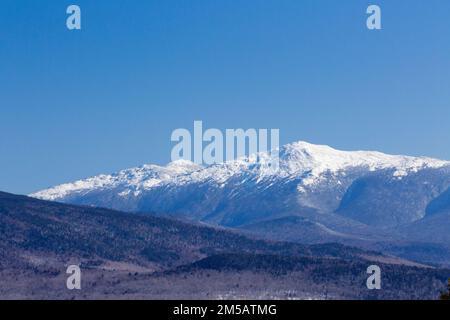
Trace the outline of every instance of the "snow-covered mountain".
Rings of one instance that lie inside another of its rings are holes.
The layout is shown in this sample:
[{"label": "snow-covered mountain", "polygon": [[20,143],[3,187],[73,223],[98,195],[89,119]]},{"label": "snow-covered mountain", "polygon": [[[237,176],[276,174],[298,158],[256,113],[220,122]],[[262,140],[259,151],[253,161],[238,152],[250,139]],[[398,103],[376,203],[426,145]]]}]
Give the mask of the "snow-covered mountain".
[{"label": "snow-covered mountain", "polygon": [[415,157],[388,155],[379,152],[365,151],[340,151],[324,145],[313,145],[303,141],[285,145],[280,151],[280,171],[268,170],[264,163],[270,162],[270,155],[266,153],[255,155],[233,161],[211,166],[205,168],[185,160],[177,160],[165,166],[149,165],[123,170],[113,174],[103,174],[83,180],[61,185],[34,193],[30,196],[47,200],[64,201],[66,197],[81,196],[87,195],[91,192],[111,190],[120,191],[117,195],[124,196],[132,195],[137,197],[143,192],[169,184],[185,184],[209,181],[223,186],[229,180],[238,176],[245,177],[251,176],[260,180],[268,179],[296,179],[301,178],[298,188],[300,193],[310,189],[324,180],[346,176],[345,171],[356,169],[371,172],[386,169],[393,169],[392,176],[399,179],[411,173],[416,173],[423,169],[449,167],[450,162],[424,157]]},{"label": "snow-covered mountain", "polygon": [[[166,166],[146,165],[109,175],[102,175],[58,186],[32,194],[36,198],[61,202],[105,207],[129,211],[138,211],[172,215],[213,224],[251,230],[269,230],[300,240],[303,235],[311,241],[330,240],[346,238],[371,239],[378,240],[394,234],[393,230],[409,230],[408,225],[413,225],[416,231],[418,222],[427,218],[428,206],[432,206],[433,216],[437,215],[434,204],[442,195],[450,194],[450,162],[428,158],[391,155],[370,151],[339,151],[327,146],[315,145],[304,142],[298,142],[282,146],[279,151],[279,168],[276,172],[268,166],[274,153],[264,153],[228,162],[202,167],[187,161],[175,161]],[[421,223],[428,227],[422,233],[433,233],[434,223]],[[450,236],[433,234],[433,239],[450,240]],[[438,203],[449,204],[443,211],[450,208],[450,201]],[[411,241],[410,231],[404,231]],[[289,221],[288,226],[282,221]]]}]

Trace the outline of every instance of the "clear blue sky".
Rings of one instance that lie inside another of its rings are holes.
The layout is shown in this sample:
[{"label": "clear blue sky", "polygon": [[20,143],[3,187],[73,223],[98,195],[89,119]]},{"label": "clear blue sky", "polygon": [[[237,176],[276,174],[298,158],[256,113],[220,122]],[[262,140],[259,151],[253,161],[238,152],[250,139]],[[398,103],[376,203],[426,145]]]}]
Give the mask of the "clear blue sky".
[{"label": "clear blue sky", "polygon": [[[146,163],[164,164],[170,160],[170,133],[177,128],[192,128],[194,120],[203,120],[206,127],[225,128],[280,128],[281,144],[299,140],[329,145],[342,149],[375,149],[385,152],[450,158],[450,0],[343,1],[329,0],[188,0],[127,1],[123,0],[39,0],[1,0],[0,5],[0,190],[18,193],[27,193],[56,184]],[[378,4],[382,7],[383,31],[366,30],[366,9],[369,4]],[[82,30],[73,32],[66,30],[66,7],[77,3],[82,9]]]}]

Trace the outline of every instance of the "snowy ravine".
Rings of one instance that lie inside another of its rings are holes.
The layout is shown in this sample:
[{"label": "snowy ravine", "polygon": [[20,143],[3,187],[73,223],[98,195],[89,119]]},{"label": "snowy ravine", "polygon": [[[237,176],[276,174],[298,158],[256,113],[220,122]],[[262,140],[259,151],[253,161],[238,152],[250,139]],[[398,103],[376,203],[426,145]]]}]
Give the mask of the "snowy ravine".
[{"label": "snowy ravine", "polygon": [[[137,168],[127,169],[114,174],[98,176],[58,186],[31,194],[36,198],[61,202],[105,207],[128,211],[137,211],[171,215],[218,225],[255,230],[276,230],[277,226],[282,233],[288,228],[297,227],[290,231],[297,237],[325,238],[333,240],[337,237],[372,237],[375,232],[371,229],[370,236],[367,228],[406,228],[410,225],[416,227],[416,222],[421,222],[431,214],[429,208],[436,208],[434,201],[439,200],[437,208],[432,213],[434,217],[450,212],[450,195],[442,199],[450,185],[450,162],[423,157],[391,155],[370,151],[340,151],[327,146],[315,145],[304,142],[298,142],[282,146],[279,151],[279,169],[275,172],[263,164],[270,163],[272,155],[264,153],[224,163],[203,167],[184,160],[175,161],[166,166],[146,165]],[[428,229],[419,231],[433,233],[436,228],[425,220]],[[436,241],[441,241],[444,236],[438,235]]]}]

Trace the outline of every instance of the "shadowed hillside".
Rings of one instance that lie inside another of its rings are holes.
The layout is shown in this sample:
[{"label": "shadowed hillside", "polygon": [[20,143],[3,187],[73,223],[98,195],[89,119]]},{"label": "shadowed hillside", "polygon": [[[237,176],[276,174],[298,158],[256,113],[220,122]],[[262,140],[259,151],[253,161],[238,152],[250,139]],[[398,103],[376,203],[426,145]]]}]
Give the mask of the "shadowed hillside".
[{"label": "shadowed hillside", "polygon": [[[240,297],[259,298],[375,298],[379,297],[396,298],[409,298],[411,290],[415,290],[414,298],[429,298],[437,296],[448,275],[449,271],[402,265],[409,263],[399,259],[336,244],[329,244],[308,246],[284,242],[273,242],[253,239],[229,231],[198,225],[193,225],[165,218],[119,212],[110,210],[53,203],[0,192],[0,275],[2,280],[0,298],[50,298],[54,299],[75,298],[85,299],[98,298],[200,298]],[[366,267],[378,262],[386,273],[386,290],[375,296],[365,288]],[[80,264],[82,271],[82,291],[70,291],[65,288],[66,268],[68,264]],[[289,278],[299,280],[293,283]]]}]

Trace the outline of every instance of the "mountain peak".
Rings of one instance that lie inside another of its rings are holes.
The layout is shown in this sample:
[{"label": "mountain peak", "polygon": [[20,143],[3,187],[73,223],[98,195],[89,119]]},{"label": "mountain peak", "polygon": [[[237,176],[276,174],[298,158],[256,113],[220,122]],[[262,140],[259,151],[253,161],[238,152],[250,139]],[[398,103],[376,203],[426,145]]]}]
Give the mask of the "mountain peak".
[{"label": "mountain peak", "polygon": [[187,172],[199,170],[203,168],[203,167],[189,160],[180,159],[171,162],[164,166],[168,169],[179,171],[185,171]]},{"label": "mountain peak", "polygon": [[400,155],[391,155],[375,151],[344,151],[338,150],[326,145],[316,145],[303,141],[299,141],[284,146],[281,150],[280,155],[281,159],[287,161],[292,170],[309,170],[322,171],[326,170],[333,171],[338,171],[350,167],[366,167],[372,170],[391,168],[395,168],[399,170],[415,170],[428,167],[435,168],[450,165],[450,162],[426,157],[416,157]]}]

